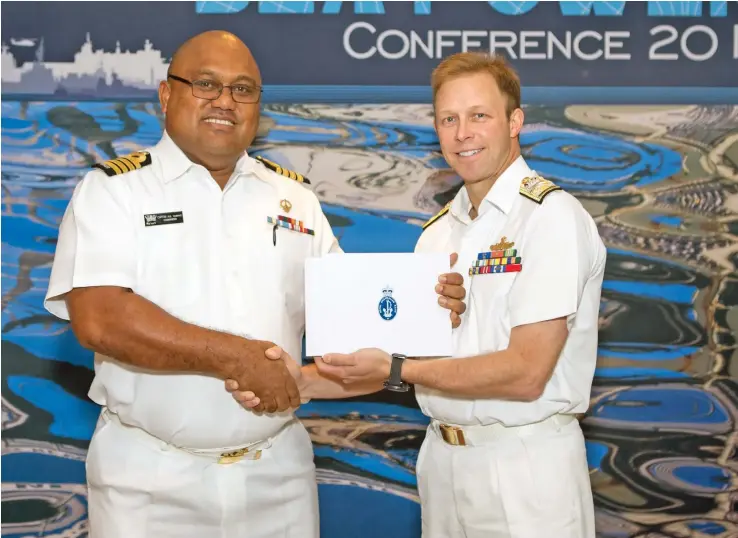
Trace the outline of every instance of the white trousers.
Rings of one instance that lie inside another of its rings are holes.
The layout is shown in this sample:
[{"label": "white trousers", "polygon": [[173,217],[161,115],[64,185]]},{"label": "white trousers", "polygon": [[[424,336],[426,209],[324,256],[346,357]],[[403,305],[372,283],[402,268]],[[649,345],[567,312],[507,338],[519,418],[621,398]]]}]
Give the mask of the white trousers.
[{"label": "white trousers", "polygon": [[270,447],[263,450],[259,459],[244,459],[227,465],[219,464],[215,458],[194,455],[174,448],[155,438],[121,425],[115,421],[101,419],[91,441],[87,458],[89,538],[319,538],[317,487],[311,440],[303,425],[298,420],[275,437]]},{"label": "white trousers", "polygon": [[488,441],[482,446],[455,446],[447,444],[430,426],[418,457],[417,474],[422,516],[422,537],[428,538],[595,538],[594,510],[583,436],[577,420],[562,426],[548,424],[534,432],[522,430],[513,434],[508,429],[499,440]]}]

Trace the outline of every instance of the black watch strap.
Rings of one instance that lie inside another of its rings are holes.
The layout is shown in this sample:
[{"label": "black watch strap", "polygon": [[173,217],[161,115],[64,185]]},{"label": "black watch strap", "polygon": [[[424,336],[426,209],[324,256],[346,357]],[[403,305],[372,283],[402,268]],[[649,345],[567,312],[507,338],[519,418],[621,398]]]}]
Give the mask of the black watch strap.
[{"label": "black watch strap", "polygon": [[384,387],[389,390],[397,392],[407,392],[409,389],[409,384],[403,382],[401,377],[402,363],[408,358],[404,355],[400,354],[392,354],[392,359],[389,379],[384,382]]}]

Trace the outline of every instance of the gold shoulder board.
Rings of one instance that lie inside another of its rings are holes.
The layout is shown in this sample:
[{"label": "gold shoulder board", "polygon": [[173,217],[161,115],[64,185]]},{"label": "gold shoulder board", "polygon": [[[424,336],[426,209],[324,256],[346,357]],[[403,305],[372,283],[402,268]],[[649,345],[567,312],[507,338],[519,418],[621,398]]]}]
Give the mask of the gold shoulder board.
[{"label": "gold shoulder board", "polygon": [[152,164],[152,160],[151,155],[147,152],[135,152],[128,155],[100,163],[93,164],[93,167],[101,170],[107,175],[111,177],[133,171]]},{"label": "gold shoulder board", "polygon": [[305,177],[303,175],[291,170],[284,168],[277,164],[265,158],[260,156],[256,156],[255,159],[260,162],[266,167],[271,170],[279,174],[304,184],[310,184],[310,181]]},{"label": "gold shoulder board", "polygon": [[427,228],[446,214],[450,208],[451,202],[449,202],[446,206],[422,225],[423,230],[427,229]]},{"label": "gold shoulder board", "polygon": [[557,190],[561,190],[561,188],[550,181],[538,176],[533,177],[527,177],[522,180],[519,189],[519,193],[525,197],[532,200],[540,205],[547,195]]}]

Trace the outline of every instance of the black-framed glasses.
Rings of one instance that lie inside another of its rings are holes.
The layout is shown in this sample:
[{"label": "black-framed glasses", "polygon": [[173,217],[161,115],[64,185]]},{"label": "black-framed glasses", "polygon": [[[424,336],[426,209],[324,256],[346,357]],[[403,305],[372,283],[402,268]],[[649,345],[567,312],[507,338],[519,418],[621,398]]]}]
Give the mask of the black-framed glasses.
[{"label": "black-framed glasses", "polygon": [[255,103],[259,101],[263,90],[260,86],[243,83],[239,83],[228,85],[223,84],[214,80],[202,79],[192,81],[168,73],[168,78],[175,80],[188,85],[192,88],[193,96],[202,99],[211,100],[215,100],[219,98],[225,88],[229,88],[234,101],[240,103]]}]

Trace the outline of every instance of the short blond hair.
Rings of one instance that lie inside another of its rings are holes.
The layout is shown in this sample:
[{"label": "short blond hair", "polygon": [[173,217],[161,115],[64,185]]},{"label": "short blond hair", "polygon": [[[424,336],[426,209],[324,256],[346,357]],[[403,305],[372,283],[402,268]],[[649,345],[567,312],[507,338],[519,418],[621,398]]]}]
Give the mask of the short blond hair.
[{"label": "short blond hair", "polygon": [[508,118],[514,110],[521,107],[521,99],[520,80],[516,71],[500,56],[477,52],[460,52],[452,55],[444,59],[433,71],[431,77],[431,82],[434,104],[438,93],[443,84],[458,77],[468,75],[480,73],[488,73],[494,78],[500,91],[507,98],[506,111]]}]

